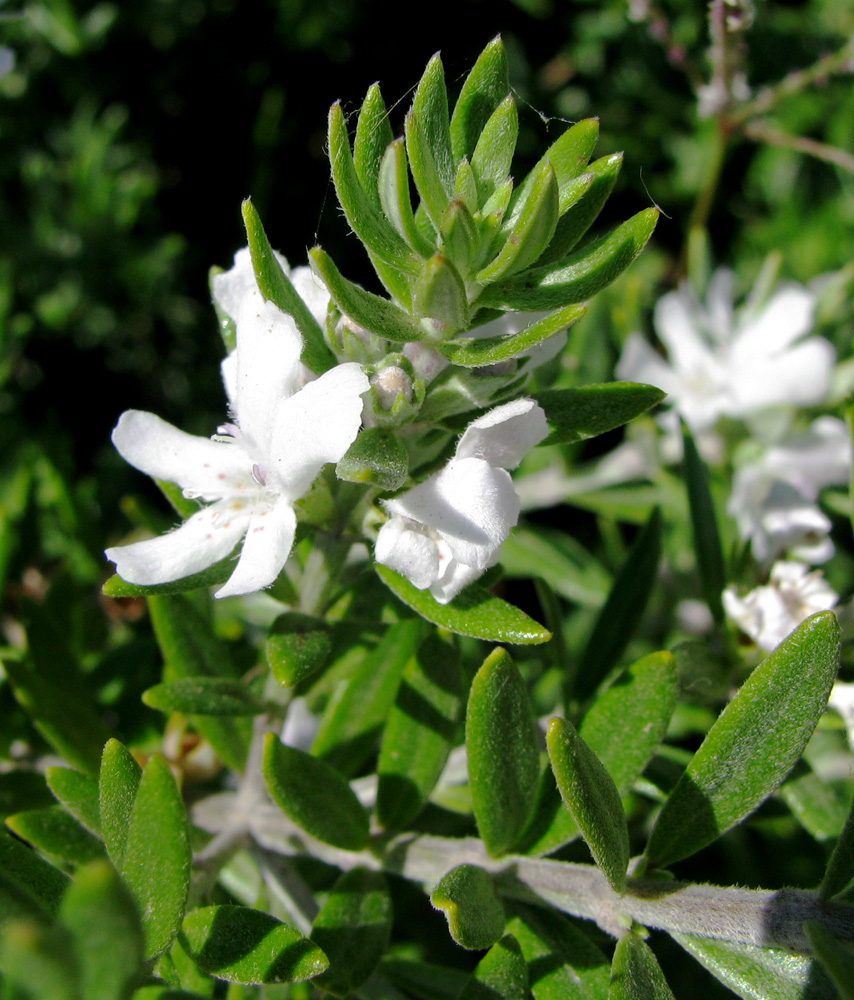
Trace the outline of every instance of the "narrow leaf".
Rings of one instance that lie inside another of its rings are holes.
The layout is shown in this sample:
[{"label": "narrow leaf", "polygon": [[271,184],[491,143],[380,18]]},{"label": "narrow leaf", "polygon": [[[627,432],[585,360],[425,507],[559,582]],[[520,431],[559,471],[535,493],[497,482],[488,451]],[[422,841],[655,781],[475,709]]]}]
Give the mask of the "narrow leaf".
[{"label": "narrow leaf", "polygon": [[683,452],[683,467],[692,525],[697,567],[705,599],[714,620],[720,627],[725,621],[722,594],[727,582],[725,564],[715,508],[709,484],[708,472],[687,426],[682,423]]},{"label": "narrow leaf", "polygon": [[635,541],[606,601],[599,614],[581,658],[576,680],[575,696],[581,701],[591,695],[618,661],[642,616],[656,580],[661,548],[662,522],[660,511],[656,508]]},{"label": "narrow leaf", "polygon": [[829,899],[846,891],[854,880],[854,805],[852,805],[839,838],[829,858],[819,891],[822,899]]},{"label": "narrow leaf", "polygon": [[510,88],[506,56],[501,38],[497,35],[484,49],[467,77],[455,106],[450,126],[450,131],[453,153],[458,160],[464,157],[471,159],[482,130],[498,105],[508,95]]},{"label": "narrow leaf", "polygon": [[511,935],[507,934],[496,943],[479,962],[472,976],[460,996],[460,1000],[529,1000],[527,967],[518,941]]},{"label": "narrow leaf", "polygon": [[454,332],[469,327],[469,310],[466,289],[461,276],[449,259],[444,254],[436,253],[426,262],[413,286],[413,310],[420,318],[433,320],[438,329],[449,332]]},{"label": "narrow leaf", "polygon": [[312,939],[328,958],[330,967],[318,978],[317,985],[336,996],[344,997],[356,990],[368,979],[388,947],[392,918],[392,903],[386,879],[382,873],[363,868],[355,868],[341,876],[329,894],[312,927]]},{"label": "narrow leaf", "polygon": [[356,130],[353,155],[356,174],[366,195],[371,199],[376,207],[380,207],[380,199],[378,187],[378,177],[384,153],[394,137],[388,117],[388,113],[378,85],[373,83],[368,91],[359,113]]},{"label": "narrow leaf", "polygon": [[851,949],[838,940],[830,931],[813,921],[807,921],[803,927],[813,950],[839,993],[841,1000],[854,1000],[854,969]]},{"label": "narrow leaf", "polygon": [[456,171],[451,145],[450,127],[447,96],[444,73],[440,56],[437,52],[429,61],[416,89],[410,113],[417,118],[422,129],[438,171],[441,182],[446,192],[451,193]]},{"label": "narrow leaf", "polygon": [[628,828],[617,788],[604,766],[567,720],[556,718],[551,720],[547,735],[548,752],[562,798],[571,812],[597,864],[602,870],[615,892],[621,893],[625,891],[629,852]]},{"label": "narrow leaf", "polygon": [[443,173],[438,163],[423,123],[415,111],[410,111],[405,118],[404,130],[406,147],[412,176],[423,206],[434,228],[438,230],[453,192],[453,176],[447,187],[443,179]]},{"label": "narrow leaf", "polygon": [[436,784],[459,732],[463,701],[463,684],[459,653],[455,643],[449,638],[433,633],[406,665],[384,732],[377,770],[378,778],[376,813],[379,823],[388,830],[404,830],[420,811]]},{"label": "narrow leaf", "polygon": [[651,235],[658,218],[659,210],[655,208],[645,210],[623,224],[607,236],[587,244],[556,267],[547,266],[532,270],[517,278],[497,282],[484,289],[478,301],[480,305],[523,310],[548,310],[589,299],[615,280],[639,254]]},{"label": "narrow leaf", "polygon": [[121,873],[136,901],[145,932],[147,958],[155,957],[168,948],[181,925],[189,890],[191,858],[186,811],[178,788],[165,760],[154,754],[144,768],[130,818]]},{"label": "narrow leaf", "polygon": [[292,686],[306,679],[321,670],[326,664],[332,652],[332,631],[330,625],[324,620],[297,612],[286,612],[275,619],[268,631],[265,648],[267,660],[277,681],[284,686]]},{"label": "narrow leaf", "polygon": [[517,357],[524,352],[532,349],[579,320],[587,311],[586,304],[565,307],[535,322],[516,334],[485,338],[462,338],[442,343],[439,348],[444,357],[456,365],[467,367],[477,367],[494,364]]},{"label": "narrow leaf", "polygon": [[267,786],[274,801],[290,819],[309,834],[326,843],[348,850],[358,851],[365,847],[369,833],[369,816],[343,777],[333,768],[307,753],[285,745],[273,733],[268,733],[264,744],[263,771]]},{"label": "narrow leaf", "polygon": [[303,981],[317,976],[328,967],[328,961],[320,948],[293,928],[266,913],[245,906],[221,905],[204,907],[189,913],[183,921],[181,939],[188,952],[203,971],[229,982],[248,984],[261,984]]},{"label": "narrow leaf", "polygon": [[382,158],[379,175],[379,197],[383,211],[395,229],[415,252],[424,257],[429,257],[435,249],[417,226],[412,208],[409,186],[409,172],[404,139],[400,138],[394,140],[387,148]]},{"label": "narrow leaf", "polygon": [[78,864],[96,860],[104,855],[103,844],[60,806],[53,806],[45,809],[29,810],[6,818],[6,825],[22,839],[33,845],[42,853],[70,864]]},{"label": "narrow leaf", "polygon": [[418,323],[390,301],[365,290],[346,280],[330,257],[318,246],[309,251],[311,267],[325,283],[339,308],[355,321],[373,333],[390,341],[403,343],[424,339],[425,333]]},{"label": "narrow leaf", "polygon": [[260,291],[264,299],[272,302],[285,313],[291,315],[304,340],[301,361],[315,373],[320,374],[336,365],[337,359],[325,342],[322,329],[306,304],[297,292],[277,260],[265,232],[259,216],[250,199],[243,201],[242,210],[253,266]]},{"label": "narrow leaf", "polygon": [[39,856],[36,852],[27,847],[4,831],[0,831],[0,924],[12,919],[29,919],[47,923],[56,913],[63,895],[70,883],[68,877]]},{"label": "narrow leaf", "polygon": [[471,158],[471,166],[477,182],[480,204],[485,203],[495,189],[509,177],[518,134],[518,114],[513,96],[509,93],[506,98],[498,105],[484,127]]},{"label": "narrow leaf", "polygon": [[165,712],[179,712],[187,714],[222,716],[253,716],[263,711],[265,707],[244,684],[224,678],[212,677],[186,677],[178,680],[157,685],[145,691],[142,696],[143,702],[150,707]]},{"label": "narrow leaf", "polygon": [[101,765],[99,783],[99,811],[102,835],[110,857],[119,872],[123,871],[129,825],[142,774],[142,770],[132,755],[119,741],[111,739],[104,748]]},{"label": "narrow leaf", "polygon": [[478,950],[491,947],[503,934],[505,922],[504,909],[495,891],[491,877],[485,870],[474,865],[464,864],[453,869],[445,875],[431,893],[430,898],[432,905],[445,913],[451,935],[459,946],[472,950]]},{"label": "narrow leaf", "polygon": [[442,249],[457,269],[467,278],[474,263],[479,259],[480,241],[478,226],[465,202],[458,197],[449,203],[441,222]]},{"label": "narrow leaf", "polygon": [[612,963],[609,1000],[675,1000],[653,953],[647,944],[635,932],[628,932],[618,941]]},{"label": "narrow leaf", "polygon": [[522,675],[504,649],[496,649],[483,663],[472,683],[466,714],[466,743],[469,777],[473,806],[478,828],[488,852],[494,856],[501,856],[516,844],[532,813],[536,799],[539,776],[538,732],[531,702]]},{"label": "narrow leaf", "polygon": [[824,709],[839,663],[839,626],[832,612],[822,612],[807,619],[800,627],[757,667],[716,721],[665,804],[652,831],[646,853],[651,866],[662,867],[698,851],[748,815],[778,787],[799,758]]},{"label": "narrow leaf", "polygon": [[375,486],[384,491],[394,491],[405,485],[409,472],[409,462],[408,453],[398,433],[375,427],[363,429],[336,466],[336,475],[341,480]]},{"label": "narrow leaf", "polygon": [[614,382],[596,385],[589,385],[567,389],[546,390],[536,393],[534,397],[544,410],[552,432],[543,444],[568,443],[583,440],[607,432],[628,422],[658,404],[666,395],[662,390],[649,385],[625,382]]},{"label": "narrow leaf", "polygon": [[47,784],[55,796],[76,819],[94,835],[101,837],[98,783],[87,775],[73,769],[55,766],[46,769]]},{"label": "narrow leaf", "polygon": [[469,585],[448,604],[439,604],[428,591],[418,589],[402,576],[385,566],[377,565],[375,569],[380,578],[399,599],[429,621],[457,634],[508,644],[534,644],[546,642],[551,638],[551,633],[517,608],[493,596],[476,584]]}]

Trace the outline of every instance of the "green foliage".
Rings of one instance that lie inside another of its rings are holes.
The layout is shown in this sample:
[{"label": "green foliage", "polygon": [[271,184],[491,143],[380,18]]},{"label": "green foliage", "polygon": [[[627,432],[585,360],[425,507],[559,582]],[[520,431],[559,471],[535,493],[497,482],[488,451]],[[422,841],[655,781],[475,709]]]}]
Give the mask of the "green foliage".
[{"label": "green foliage", "polygon": [[465,864],[457,867],[447,873],[431,892],[430,899],[435,908],[443,911],[447,919],[449,930],[454,940],[463,948],[478,950],[490,947],[499,940],[503,932],[505,917],[503,906],[495,891],[492,880],[486,871],[474,865]]}]

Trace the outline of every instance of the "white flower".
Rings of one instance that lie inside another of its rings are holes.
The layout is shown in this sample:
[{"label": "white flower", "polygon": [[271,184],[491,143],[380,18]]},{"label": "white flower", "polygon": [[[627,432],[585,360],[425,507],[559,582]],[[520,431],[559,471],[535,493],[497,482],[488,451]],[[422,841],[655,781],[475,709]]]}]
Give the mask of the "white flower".
[{"label": "white flower", "polygon": [[750,540],[754,557],[768,563],[786,551],[811,564],[826,561],[835,550],[828,535],[832,524],[816,504],[820,490],[826,486],[847,481],[852,466],[852,449],[850,433],[844,422],[834,417],[825,416],[815,420],[807,431],[794,435],[766,451],[760,458],[737,469],[733,479],[733,490],[726,509],[736,521],[742,539]]},{"label": "white flower", "polygon": [[106,550],[127,582],[144,585],[168,582],[201,571],[228,555],[241,538],[245,538],[237,566],[216,597],[247,594],[271,585],[286,562],[292,546],[296,524],[293,504],[307,491],[325,463],[339,460],[360,431],[362,396],[369,382],[357,363],[339,365],[297,391],[302,340],[291,318],[251,289],[243,294],[237,321],[237,348],[223,363],[223,375],[233,417],[214,440],[188,435],[150,413],[131,410],[122,415],[111,439],[126,461],[153,477],[179,484],[186,495],[209,503],[176,530],[160,537]]},{"label": "white flower", "polygon": [[659,337],[667,349],[669,361],[665,361],[640,335],[634,334],[628,340],[617,368],[618,378],[650,383],[666,391],[674,408],[696,434],[708,431],[724,416],[744,419],[767,408],[782,405],[804,406],[818,404],[827,396],[835,355],[832,345],[820,336],[803,339],[812,327],[815,302],[812,292],[793,283],[780,288],[759,311],[745,306],[736,313],[732,308],[732,273],[720,269],[711,280],[705,307],[687,285],[661,298],[655,308],[654,324]]},{"label": "white flower", "polygon": [[445,604],[498,559],[500,547],[519,518],[520,503],[507,469],[515,468],[527,452],[549,434],[544,412],[532,399],[520,399],[494,408],[470,424],[459,441],[455,455],[442,470],[398,498],[384,502],[392,517],[380,530],[375,547],[375,559],[407,577],[418,589],[428,589],[437,601]]},{"label": "white flower", "polygon": [[759,648],[770,653],[810,615],[834,607],[839,597],[827,583],[820,571],[810,571],[807,565],[794,561],[783,561],[773,564],[768,584],[754,589],[741,598],[732,587],[728,587],[722,594],[724,608],[729,618],[754,640]]}]

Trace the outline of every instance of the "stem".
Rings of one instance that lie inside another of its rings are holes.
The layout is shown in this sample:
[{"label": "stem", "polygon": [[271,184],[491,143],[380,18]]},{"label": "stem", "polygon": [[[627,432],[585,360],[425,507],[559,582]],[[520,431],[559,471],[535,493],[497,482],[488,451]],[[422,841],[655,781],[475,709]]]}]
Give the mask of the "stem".
[{"label": "stem", "polygon": [[823,161],[839,167],[854,174],[854,156],[846,151],[807,137],[793,136],[776,129],[764,122],[751,121],[744,124],[743,133],[750,138],[783,148],[789,149],[812,156]]}]

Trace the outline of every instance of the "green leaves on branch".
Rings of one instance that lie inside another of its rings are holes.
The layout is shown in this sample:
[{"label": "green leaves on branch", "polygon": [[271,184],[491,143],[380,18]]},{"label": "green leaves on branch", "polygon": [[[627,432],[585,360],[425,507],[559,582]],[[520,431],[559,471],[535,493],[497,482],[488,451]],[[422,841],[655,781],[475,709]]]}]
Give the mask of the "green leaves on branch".
[{"label": "green leaves on branch", "polygon": [[545,390],[533,395],[544,411],[552,432],[543,444],[570,443],[590,438],[621,426],[655,406],[665,397],[665,393],[656,387],[637,383],[614,382],[597,385],[588,385],[574,388]]},{"label": "green leaves on branch", "polygon": [[478,950],[490,947],[503,935],[505,920],[504,909],[495,891],[491,877],[484,869],[471,864],[463,864],[453,869],[445,875],[431,893],[430,898],[434,907],[444,912],[451,935],[460,946],[472,950]]}]

